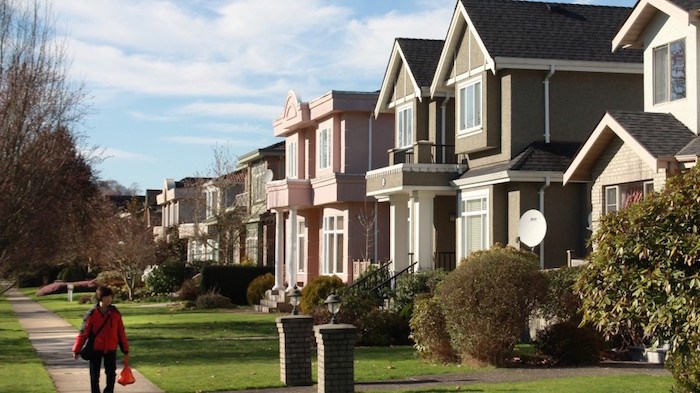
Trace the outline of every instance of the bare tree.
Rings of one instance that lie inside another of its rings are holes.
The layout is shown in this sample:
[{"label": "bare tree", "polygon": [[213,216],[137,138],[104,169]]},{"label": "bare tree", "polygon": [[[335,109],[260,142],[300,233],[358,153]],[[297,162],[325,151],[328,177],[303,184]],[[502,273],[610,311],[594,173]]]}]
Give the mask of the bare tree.
[{"label": "bare tree", "polygon": [[153,237],[152,229],[145,225],[143,220],[144,206],[134,198],[127,207],[126,211],[120,211],[106,202],[103,208],[104,216],[101,224],[97,229],[94,235],[94,253],[93,257],[103,269],[118,273],[126,284],[129,300],[133,299],[134,290],[141,285],[141,277],[145,268],[155,263],[156,257],[156,244]]},{"label": "bare tree", "polygon": [[71,83],[67,76],[67,63],[63,46],[54,39],[49,10],[38,1],[32,2],[0,0],[0,195],[0,277],[16,278],[18,273],[27,271],[75,246],[82,237],[80,232],[88,226],[90,206],[96,199],[91,163],[82,156],[76,148],[77,138],[72,130],[86,114],[84,102],[85,93],[82,85]]},{"label": "bare tree", "polygon": [[371,251],[374,246],[377,218],[375,209],[367,206],[366,202],[363,209],[358,216],[358,221],[364,232],[363,234],[365,238],[365,250],[362,254],[363,259],[370,260],[372,253]]}]

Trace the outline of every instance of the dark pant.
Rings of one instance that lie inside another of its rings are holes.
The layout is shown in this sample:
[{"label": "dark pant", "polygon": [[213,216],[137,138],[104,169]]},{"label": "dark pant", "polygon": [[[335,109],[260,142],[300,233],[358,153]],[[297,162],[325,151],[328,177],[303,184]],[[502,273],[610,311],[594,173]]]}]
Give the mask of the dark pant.
[{"label": "dark pant", "polygon": [[95,351],[91,360],[90,361],[90,370],[91,392],[94,393],[100,393],[99,382],[102,361],[104,358],[104,365],[107,385],[103,393],[113,393],[116,377],[116,351],[110,351],[105,353],[97,351]]}]

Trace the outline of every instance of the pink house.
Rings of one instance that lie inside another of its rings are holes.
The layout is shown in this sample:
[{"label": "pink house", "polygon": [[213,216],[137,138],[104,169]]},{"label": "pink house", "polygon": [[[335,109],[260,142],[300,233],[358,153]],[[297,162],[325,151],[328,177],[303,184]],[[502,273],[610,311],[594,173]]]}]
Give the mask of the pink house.
[{"label": "pink house", "polygon": [[274,123],[274,135],[285,138],[286,150],[286,177],[282,180],[272,181],[267,184],[267,206],[276,216],[275,261],[275,290],[283,289],[285,284],[302,286],[319,275],[336,275],[346,282],[353,281],[353,259],[387,259],[389,254],[389,208],[366,196],[365,172],[388,165],[387,151],[393,144],[393,115],[374,117],[373,112],[378,97],[378,93],[331,91],[311,102],[302,102],[294,92],[288,92],[281,116]]}]

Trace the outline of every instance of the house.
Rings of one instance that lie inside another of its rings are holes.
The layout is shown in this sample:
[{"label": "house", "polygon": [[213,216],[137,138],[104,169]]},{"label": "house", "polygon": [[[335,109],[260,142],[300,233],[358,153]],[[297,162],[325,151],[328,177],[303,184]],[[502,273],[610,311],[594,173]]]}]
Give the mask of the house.
[{"label": "house", "polygon": [[286,160],[286,178],[267,183],[267,208],[273,211],[276,223],[275,244],[275,291],[284,288],[284,284],[302,286],[319,275],[336,275],[345,281],[352,281],[353,273],[352,260],[363,258],[388,258],[388,209],[377,204],[365,196],[365,172],[374,167],[385,166],[387,161],[386,151],[391,147],[393,118],[389,116],[375,117],[372,112],[378,97],[378,93],[334,91],[308,102],[302,102],[294,92],[288,92],[281,116],[274,121],[274,136],[285,138]]},{"label": "house", "polygon": [[236,203],[238,196],[244,191],[246,175],[245,171],[234,171],[206,181],[199,188],[199,192],[204,193],[204,197],[196,200],[205,202],[204,208],[197,206],[195,217],[197,230],[193,240],[195,245],[204,250],[203,254],[209,255],[211,260],[223,264],[230,264],[238,262],[239,253],[242,235],[245,231],[244,221],[247,216],[245,211],[242,207],[238,207]]},{"label": "house", "polygon": [[212,249],[196,239],[199,228],[196,214],[198,205],[202,205],[204,195],[200,195],[200,189],[197,185],[210,180],[205,178],[187,177],[177,181],[168,178],[164,180],[161,193],[156,196],[156,201],[161,211],[161,225],[153,227],[155,239],[163,239],[171,228],[177,228],[179,238],[187,241],[188,254],[187,258],[188,262],[196,260],[213,260]]},{"label": "house", "polygon": [[[459,0],[457,4],[431,78],[426,82],[419,82],[423,77],[412,63],[409,47],[397,39],[379,96],[392,97],[379,102],[378,112],[396,115],[394,144],[397,148],[413,146],[413,152],[425,149],[426,155],[415,154],[408,163],[393,157],[389,165],[367,173],[368,194],[391,204],[392,254],[396,272],[408,265],[412,257],[420,270],[447,265],[440,257],[453,250],[457,260],[497,243],[519,246],[519,219],[526,210],[537,209],[545,215],[549,229],[544,242],[537,247],[542,268],[565,265],[569,253],[585,253],[587,193],[583,183],[563,188],[563,173],[580,145],[608,107],[639,111],[642,107],[642,59],[640,51],[610,53],[609,42],[630,12],[630,8],[502,0]],[[413,140],[406,142],[399,139],[405,110],[412,107]],[[414,82],[409,90],[403,87],[403,67]],[[438,159],[441,144],[454,156]],[[443,235],[454,232],[447,245]],[[400,58],[401,66],[392,65]]]},{"label": "house", "polygon": [[700,11],[700,1],[662,0],[641,0],[635,6],[632,12],[611,41],[613,53],[625,53],[631,50],[643,50],[644,62],[644,89],[643,93],[644,111],[608,110],[595,127],[565,173],[564,180],[566,185],[584,182],[590,185],[591,213],[592,228],[596,230],[600,218],[603,214],[621,209],[652,191],[661,189],[668,177],[695,165],[700,154],[698,95],[698,32],[697,22]]},{"label": "house", "polygon": [[285,142],[283,141],[269,146],[251,151],[238,157],[236,170],[244,175],[245,191],[237,195],[235,202],[236,206],[243,209],[245,230],[241,244],[243,248],[239,249],[237,262],[244,258],[257,266],[274,266],[274,257],[275,221],[272,213],[268,210],[266,200],[266,185],[269,181],[283,179],[285,172]]}]

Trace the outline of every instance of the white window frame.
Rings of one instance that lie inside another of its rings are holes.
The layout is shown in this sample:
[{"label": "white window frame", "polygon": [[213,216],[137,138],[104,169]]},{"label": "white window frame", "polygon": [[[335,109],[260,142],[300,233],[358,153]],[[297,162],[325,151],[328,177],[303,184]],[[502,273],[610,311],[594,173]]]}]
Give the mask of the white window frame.
[{"label": "white window frame", "polygon": [[[460,226],[461,232],[460,241],[463,257],[467,257],[472,251],[484,250],[489,247],[490,219],[490,194],[488,190],[479,190],[481,191],[466,192],[461,195],[459,208],[460,216]],[[481,217],[481,245],[479,249],[469,250],[469,239],[470,234],[468,230],[468,219],[472,217]],[[477,211],[467,211],[466,206],[469,201],[481,200],[483,205],[481,209]]]},{"label": "white window frame", "polygon": [[[463,83],[458,86],[458,111],[457,115],[458,127],[458,135],[467,135],[480,132],[483,128],[483,79],[480,75],[479,77],[471,79]],[[474,124],[470,125],[468,123],[466,108],[471,105],[475,120]],[[478,97],[478,108],[474,98],[470,101],[468,96],[469,88],[472,88],[473,97]]]},{"label": "white window frame", "polygon": [[298,154],[297,147],[297,141],[290,141],[285,153],[287,158],[287,178],[292,179],[297,179],[298,161],[297,152]]},{"label": "white window frame", "polygon": [[414,122],[413,115],[413,104],[411,103],[397,108],[396,113],[396,134],[397,138],[396,143],[397,148],[406,148],[413,145],[413,126]]},{"label": "white window frame", "polygon": [[[346,221],[343,215],[336,215],[332,216],[324,216],[322,227],[323,238],[322,243],[322,272],[327,275],[332,274],[344,274],[344,244]],[[343,227],[338,230],[338,218],[343,222]]]},{"label": "white window frame", "polygon": [[328,126],[317,130],[318,169],[328,169],[331,165],[331,145],[332,139],[331,130]]},{"label": "white window frame", "polygon": [[[686,98],[687,96],[687,48],[685,39],[679,39],[656,47],[652,49],[652,65],[653,104],[662,104]],[[683,47],[683,55],[681,67],[682,71],[682,77],[676,77],[678,83],[682,79],[683,87],[682,95],[678,94],[674,96],[674,63],[671,51],[672,46],[680,43]],[[657,53],[665,56],[663,60],[665,64],[659,64],[657,57]],[[663,75],[657,74],[663,71]]]},{"label": "white window frame", "polygon": [[[616,185],[612,186],[606,186],[604,189],[604,210],[606,214],[609,213],[619,211],[620,207],[620,193],[619,186]],[[614,201],[610,201],[609,195],[609,191],[614,193]]]},{"label": "white window frame", "polygon": [[267,162],[262,162],[253,166],[251,169],[252,180],[251,191],[252,194],[251,199],[256,202],[260,202],[265,200],[266,192],[265,194],[266,188],[265,190],[264,176],[267,171]]}]

